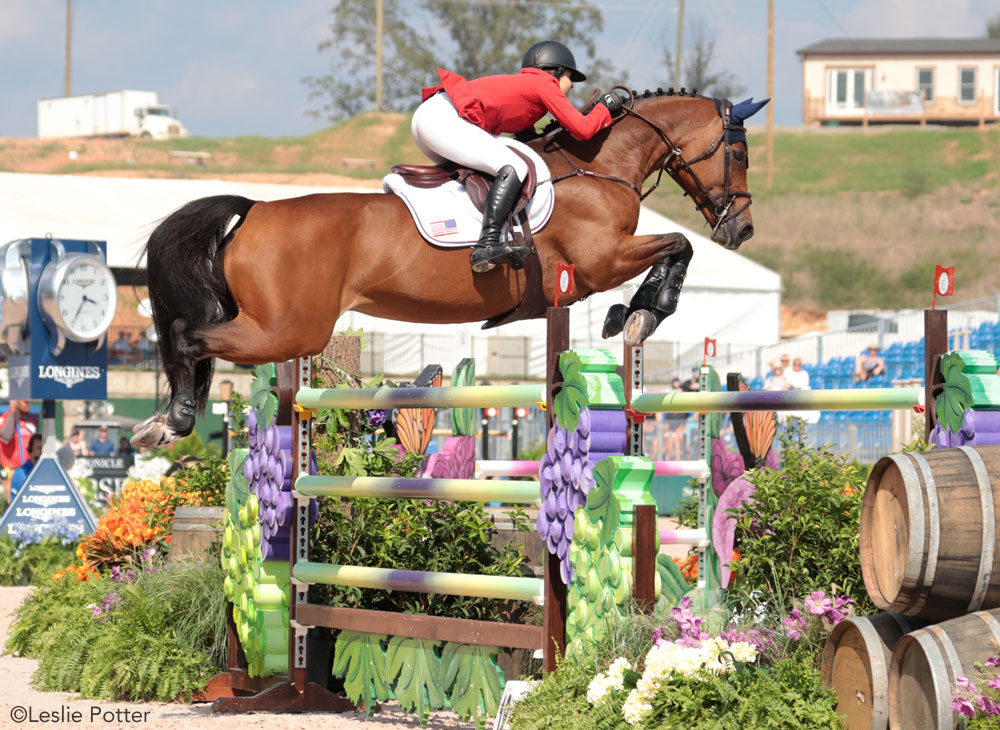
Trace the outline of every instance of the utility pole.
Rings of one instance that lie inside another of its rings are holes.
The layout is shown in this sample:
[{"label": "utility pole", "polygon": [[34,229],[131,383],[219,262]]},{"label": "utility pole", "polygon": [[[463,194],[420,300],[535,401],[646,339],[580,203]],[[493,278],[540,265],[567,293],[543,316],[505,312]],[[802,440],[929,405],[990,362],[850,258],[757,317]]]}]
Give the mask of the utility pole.
[{"label": "utility pole", "polygon": [[675,62],[674,87],[680,89],[681,69],[682,49],[684,14],[684,0],[679,0],[678,13],[678,28],[676,49]]},{"label": "utility pole", "polygon": [[71,94],[71,38],[72,16],[72,0],[66,0],[66,24],[65,47],[65,83],[64,96],[69,97]]},{"label": "utility pole", "polygon": [[375,109],[380,112],[383,108],[383,37],[384,15],[384,0],[376,0],[376,71],[375,94]]},{"label": "utility pole", "polygon": [[766,186],[769,191],[773,186],[774,158],[774,0],[768,0],[768,48],[767,71],[767,93],[771,101],[767,107],[767,167]]}]

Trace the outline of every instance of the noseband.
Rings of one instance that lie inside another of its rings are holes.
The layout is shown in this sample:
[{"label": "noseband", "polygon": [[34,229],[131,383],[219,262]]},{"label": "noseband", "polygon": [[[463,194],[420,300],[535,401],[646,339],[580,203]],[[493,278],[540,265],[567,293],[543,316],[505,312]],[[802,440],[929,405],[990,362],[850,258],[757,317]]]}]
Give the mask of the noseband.
[{"label": "noseband", "polygon": [[[562,147],[557,148],[574,169],[574,172],[553,178],[552,183],[575,176],[588,176],[616,181],[629,186],[639,195],[640,200],[644,200],[659,186],[664,170],[691,197],[699,211],[710,211],[715,220],[712,229],[713,235],[727,221],[739,215],[751,205],[751,196],[749,192],[730,190],[730,158],[733,132],[745,137],[745,127],[740,123],[734,123],[731,112],[733,105],[731,101],[716,99],[715,103],[717,112],[722,120],[722,133],[705,150],[691,160],[686,160],[681,149],[673,143],[663,128],[633,109],[625,106],[624,113],[616,122],[630,115],[644,122],[653,129],[667,148],[667,153],[653,185],[644,193],[639,186],[620,178],[582,169],[573,161]],[[721,147],[724,151],[724,190],[716,195],[700,179],[691,165],[712,157]],[[680,172],[685,172],[697,188],[693,192],[687,191],[679,178]],[[746,198],[746,202],[734,210],[733,206],[738,198]]]}]

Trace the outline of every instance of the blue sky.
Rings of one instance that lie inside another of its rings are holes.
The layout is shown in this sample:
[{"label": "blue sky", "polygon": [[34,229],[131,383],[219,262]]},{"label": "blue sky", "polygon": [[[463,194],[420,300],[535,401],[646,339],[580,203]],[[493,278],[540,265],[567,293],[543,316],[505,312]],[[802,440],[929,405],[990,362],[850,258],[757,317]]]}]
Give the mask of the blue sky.
[{"label": "blue sky", "polygon": [[[211,136],[307,134],[327,125],[304,115],[310,105],[301,77],[325,73],[331,53],[317,53],[317,44],[328,36],[333,0],[140,0],[74,0],[72,93],[86,93],[127,88],[158,91],[161,102],[172,105],[191,133]],[[775,120],[780,126],[801,124],[801,69],[796,49],[830,37],[968,37],[985,35],[986,20],[1000,11],[999,0],[776,0],[775,79]],[[65,0],[0,0],[0,136],[35,136],[37,100],[63,94],[64,66]],[[669,85],[661,57],[664,40],[673,46],[677,19],[675,0],[600,0],[606,27],[598,42],[598,52],[629,71],[635,87]],[[732,71],[750,93],[761,98],[766,92],[766,0],[686,0],[686,22],[699,22],[715,36],[717,65]]]}]

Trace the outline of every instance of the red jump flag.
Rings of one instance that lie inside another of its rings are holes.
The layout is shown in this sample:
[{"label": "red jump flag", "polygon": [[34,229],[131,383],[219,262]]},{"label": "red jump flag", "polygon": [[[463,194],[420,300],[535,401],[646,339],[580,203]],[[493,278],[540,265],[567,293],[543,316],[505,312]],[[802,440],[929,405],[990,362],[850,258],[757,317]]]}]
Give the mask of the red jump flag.
[{"label": "red jump flag", "polygon": [[707,359],[716,357],[717,351],[717,340],[706,337],[704,339],[703,366],[707,363]]},{"label": "red jump flag", "polygon": [[557,276],[555,300],[554,305],[559,307],[559,295],[569,296],[575,292],[575,286],[574,273],[575,265],[567,265],[562,262],[557,262]]},{"label": "red jump flag", "polygon": [[932,309],[936,309],[936,296],[952,296],[954,292],[954,283],[955,267],[944,267],[940,265],[936,265],[935,269],[934,290],[932,300]]}]

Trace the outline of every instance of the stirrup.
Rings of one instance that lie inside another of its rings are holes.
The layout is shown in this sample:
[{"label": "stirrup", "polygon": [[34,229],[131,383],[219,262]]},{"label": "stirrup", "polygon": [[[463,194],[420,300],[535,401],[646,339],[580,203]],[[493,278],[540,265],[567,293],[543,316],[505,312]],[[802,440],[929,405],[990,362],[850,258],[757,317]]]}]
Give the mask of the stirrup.
[{"label": "stirrup", "polygon": [[525,245],[507,246],[499,244],[475,244],[472,249],[470,260],[474,273],[484,273],[490,271],[497,265],[509,265],[516,270],[523,268],[523,260],[530,254],[531,248]]}]

